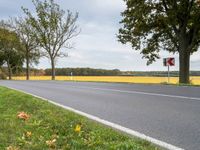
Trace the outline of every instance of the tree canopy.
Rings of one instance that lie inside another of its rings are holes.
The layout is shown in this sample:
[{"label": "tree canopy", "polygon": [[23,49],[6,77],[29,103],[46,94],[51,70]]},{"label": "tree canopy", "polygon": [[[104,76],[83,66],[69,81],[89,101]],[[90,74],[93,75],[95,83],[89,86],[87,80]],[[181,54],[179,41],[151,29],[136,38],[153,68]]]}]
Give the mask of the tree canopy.
[{"label": "tree canopy", "polygon": [[36,39],[33,35],[35,32],[34,28],[29,24],[29,19],[27,18],[22,18],[18,17],[20,18],[15,18],[14,20],[10,20],[10,25],[14,30],[17,34],[20,39],[21,43],[23,43],[24,47],[24,54],[26,62],[26,79],[29,80],[30,69],[30,65],[34,64],[38,64],[39,63],[40,53],[39,49],[39,45],[36,40]]},{"label": "tree canopy", "polygon": [[19,68],[23,66],[24,55],[23,54],[22,49],[24,48],[19,38],[15,32],[9,30],[4,27],[0,27],[0,65],[6,64],[8,68],[9,75],[9,79],[11,79],[12,73],[12,72],[17,70]]},{"label": "tree canopy", "polygon": [[159,53],[162,49],[174,53],[179,53],[180,71],[180,83],[189,83],[189,73],[190,55],[197,51],[199,47],[200,41],[200,11],[199,2],[196,0],[158,0],[154,1],[150,0],[124,0],[126,4],[127,8],[122,14],[123,19],[121,20],[122,27],[119,31],[118,37],[120,42],[124,44],[130,43],[135,50],[139,50],[143,54],[143,58],[148,59],[147,64],[150,64],[160,57]]},{"label": "tree canopy", "polygon": [[50,59],[52,67],[52,78],[54,81],[55,77],[55,62],[58,57],[63,57],[67,56],[67,55],[66,51],[60,49],[64,48],[68,49],[72,48],[72,45],[71,45],[69,40],[78,35],[79,33],[78,27],[76,23],[78,17],[78,13],[77,12],[74,16],[72,12],[68,11],[65,19],[65,11],[61,9],[59,5],[54,2],[54,0],[44,0],[46,1],[33,0],[36,12],[36,18],[28,9],[22,8],[29,19],[30,26],[31,25],[34,29],[35,33],[34,34],[37,41],[41,48],[45,50],[43,54],[45,56]]}]

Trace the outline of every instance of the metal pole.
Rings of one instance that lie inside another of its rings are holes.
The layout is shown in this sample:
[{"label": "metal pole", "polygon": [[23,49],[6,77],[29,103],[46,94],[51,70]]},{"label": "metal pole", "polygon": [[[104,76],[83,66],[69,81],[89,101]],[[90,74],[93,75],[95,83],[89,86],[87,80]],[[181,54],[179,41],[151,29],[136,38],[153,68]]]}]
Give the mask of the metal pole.
[{"label": "metal pole", "polygon": [[168,64],[168,85],[170,82],[170,66]]},{"label": "metal pole", "polygon": [[71,72],[71,80],[73,80],[73,72]]}]

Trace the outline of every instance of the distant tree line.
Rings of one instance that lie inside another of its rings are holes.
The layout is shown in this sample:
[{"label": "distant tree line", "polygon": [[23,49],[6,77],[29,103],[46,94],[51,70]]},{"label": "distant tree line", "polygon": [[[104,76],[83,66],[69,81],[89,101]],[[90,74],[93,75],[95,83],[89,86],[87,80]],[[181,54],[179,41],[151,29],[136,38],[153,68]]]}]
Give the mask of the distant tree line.
[{"label": "distant tree line", "polygon": [[[102,69],[84,68],[55,68],[56,76],[72,76],[70,75],[77,76],[143,76],[162,77],[167,77],[168,73],[167,71],[121,71],[117,69],[110,70]],[[40,69],[30,68],[30,75],[33,76],[51,76],[51,68],[47,69]],[[25,76],[26,74],[26,68],[21,68],[21,69],[14,72],[13,73],[14,76]],[[6,77],[8,74],[7,68],[6,67],[2,67],[0,70],[0,79],[2,78],[6,78]],[[178,77],[179,76],[179,72],[177,71],[171,71],[170,74],[170,76],[174,77]],[[200,76],[200,71],[190,71],[190,75],[193,76]]]},{"label": "distant tree line", "polygon": [[[162,77],[166,77],[168,76],[168,72],[166,71],[121,71],[118,69],[108,70],[104,69],[100,69],[84,68],[56,68],[56,75],[59,76],[71,76],[71,74],[74,76],[149,76]],[[171,71],[170,74],[170,76],[175,77],[179,77],[179,71]],[[193,76],[200,76],[200,71],[190,71],[190,75]],[[46,69],[44,70],[45,74],[44,75],[50,76],[51,74],[51,69]]]},{"label": "distant tree line", "polygon": [[[84,68],[57,68],[56,71],[56,75],[59,76],[68,76],[72,75],[77,76],[118,76],[122,74],[122,72],[121,71],[117,69],[111,70],[100,69]],[[51,69],[46,69],[45,71],[45,75],[51,75]]]}]

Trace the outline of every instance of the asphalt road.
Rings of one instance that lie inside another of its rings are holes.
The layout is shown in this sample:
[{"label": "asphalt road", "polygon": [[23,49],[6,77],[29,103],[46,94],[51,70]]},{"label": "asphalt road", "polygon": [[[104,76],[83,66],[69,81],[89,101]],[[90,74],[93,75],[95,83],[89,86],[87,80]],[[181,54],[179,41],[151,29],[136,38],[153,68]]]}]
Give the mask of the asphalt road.
[{"label": "asphalt road", "polygon": [[98,117],[145,134],[149,136],[188,150],[200,150],[200,88],[196,87],[180,87],[160,85],[149,85],[127,84],[101,83],[75,82],[47,81],[0,81],[0,85],[14,88],[37,95],[78,110]]}]

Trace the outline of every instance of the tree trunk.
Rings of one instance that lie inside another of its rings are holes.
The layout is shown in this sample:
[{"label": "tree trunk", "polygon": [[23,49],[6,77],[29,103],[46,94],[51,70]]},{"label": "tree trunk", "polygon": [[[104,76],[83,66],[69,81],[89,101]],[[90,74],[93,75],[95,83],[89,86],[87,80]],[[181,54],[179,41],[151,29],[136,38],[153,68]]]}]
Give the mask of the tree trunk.
[{"label": "tree trunk", "polygon": [[52,70],[51,74],[52,72],[52,80],[55,80],[55,64],[54,59],[51,59]]},{"label": "tree trunk", "polygon": [[180,64],[179,71],[179,83],[183,83],[186,84],[190,83],[190,77],[189,79],[190,75],[190,54],[189,54],[185,52],[181,52],[179,53],[179,57],[180,61],[179,59]]},{"label": "tree trunk", "polygon": [[179,58],[179,83],[187,84],[190,83],[190,77],[189,79],[190,75],[190,51],[188,49],[189,45],[187,37],[186,38],[185,34],[182,34],[180,37],[180,41],[179,45],[180,43]]},{"label": "tree trunk", "polygon": [[12,80],[12,69],[9,63],[7,63],[8,69],[9,80]]},{"label": "tree trunk", "polygon": [[26,80],[29,80],[30,74],[30,70],[29,63],[30,65],[29,55],[27,51],[26,56]]}]

